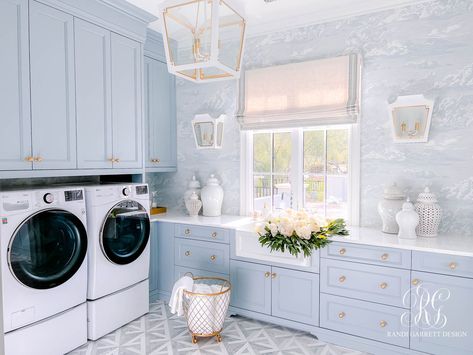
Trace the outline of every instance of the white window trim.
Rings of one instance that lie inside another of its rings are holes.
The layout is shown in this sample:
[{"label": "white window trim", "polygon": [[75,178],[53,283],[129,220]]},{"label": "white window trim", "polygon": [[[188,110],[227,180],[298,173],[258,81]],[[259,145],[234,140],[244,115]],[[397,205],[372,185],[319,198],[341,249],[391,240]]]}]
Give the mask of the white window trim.
[{"label": "white window trim", "polygon": [[[359,123],[350,125],[349,160],[349,171],[348,175],[349,187],[348,201],[349,211],[349,224],[353,226],[359,226],[360,220],[360,132]],[[240,172],[240,214],[247,216],[252,212],[252,200],[249,196],[248,191],[253,191],[253,136],[251,131],[241,131]],[[295,151],[298,147],[302,150],[302,144],[293,144],[293,155],[291,172],[296,175],[298,171],[303,171],[303,161],[302,152]],[[297,186],[294,186],[293,203],[294,206],[299,206],[299,201],[303,200],[303,191]],[[300,135],[297,137],[293,137],[293,141],[297,140],[301,141],[303,139],[302,134],[302,130],[292,130],[293,135]],[[300,183],[293,175],[290,179],[297,185]],[[328,126],[319,128],[330,128]]]}]

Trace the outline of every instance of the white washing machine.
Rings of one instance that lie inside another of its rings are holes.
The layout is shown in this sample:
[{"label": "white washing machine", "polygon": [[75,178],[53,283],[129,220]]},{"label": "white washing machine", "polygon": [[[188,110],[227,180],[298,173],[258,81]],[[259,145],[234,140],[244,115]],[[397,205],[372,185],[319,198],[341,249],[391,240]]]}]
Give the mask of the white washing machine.
[{"label": "white washing machine", "polygon": [[88,329],[88,336],[90,340],[95,340],[133,320],[149,312],[149,289],[148,278],[149,274],[150,252],[149,239],[150,233],[149,200],[148,186],[144,184],[122,184],[120,185],[108,185],[90,186],[85,188],[88,220],[89,247],[88,252],[88,291],[87,295]]},{"label": "white washing machine", "polygon": [[86,213],[85,194],[82,188],[72,187],[22,191],[0,192],[0,256],[3,292],[3,321],[5,336],[5,351],[7,355],[42,354],[54,355],[64,354],[87,342],[87,315],[86,311],[87,267],[86,257],[87,249]]}]

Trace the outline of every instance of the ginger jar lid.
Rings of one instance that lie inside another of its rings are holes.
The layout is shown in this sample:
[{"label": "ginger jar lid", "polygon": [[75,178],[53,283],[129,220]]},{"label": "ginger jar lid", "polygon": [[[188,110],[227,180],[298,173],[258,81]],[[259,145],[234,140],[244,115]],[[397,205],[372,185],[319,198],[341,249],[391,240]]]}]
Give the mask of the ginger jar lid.
[{"label": "ginger jar lid", "polygon": [[192,180],[189,182],[188,187],[191,189],[199,189],[201,187],[200,182],[196,179],[195,174],[193,177],[192,175]]},{"label": "ginger jar lid", "polygon": [[418,203],[431,204],[437,203],[437,198],[435,194],[431,192],[429,187],[425,187],[423,192],[419,193],[417,200]]},{"label": "ginger jar lid", "polygon": [[207,181],[207,185],[214,186],[219,186],[219,182],[217,178],[216,178],[214,174],[211,174]]},{"label": "ginger jar lid", "polygon": [[402,200],[405,198],[405,194],[401,188],[395,183],[392,183],[392,184],[385,186],[383,195],[385,199],[389,199]]}]

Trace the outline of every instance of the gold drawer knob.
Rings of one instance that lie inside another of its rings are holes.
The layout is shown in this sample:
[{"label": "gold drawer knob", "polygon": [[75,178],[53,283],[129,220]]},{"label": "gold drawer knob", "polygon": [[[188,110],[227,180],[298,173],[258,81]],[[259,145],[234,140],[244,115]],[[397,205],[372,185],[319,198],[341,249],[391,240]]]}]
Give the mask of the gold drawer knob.
[{"label": "gold drawer knob", "polygon": [[278,276],[277,275],[276,273],[272,273],[271,275],[272,279],[274,279]]},{"label": "gold drawer knob", "polygon": [[185,254],[186,256],[190,256],[191,254],[191,252],[190,251],[186,251]]},{"label": "gold drawer knob", "polygon": [[154,163],[160,163],[160,159],[151,159],[151,162]]},{"label": "gold drawer knob", "polygon": [[418,279],[413,279],[411,283],[413,284],[411,285],[417,286],[420,282],[420,280]]},{"label": "gold drawer knob", "polygon": [[215,261],[216,260],[216,256],[214,255],[213,254],[210,258],[210,260]]},{"label": "gold drawer knob", "polygon": [[31,156],[29,156],[25,158],[25,161],[29,162],[33,162],[35,159]]},{"label": "gold drawer knob", "polygon": [[389,254],[387,253],[385,253],[381,255],[381,260],[385,261],[388,260],[389,256]]},{"label": "gold drawer knob", "polygon": [[387,326],[387,322],[383,320],[381,322],[380,320],[379,326],[383,328]]},{"label": "gold drawer knob", "polygon": [[338,315],[339,318],[342,319],[346,316],[345,312],[340,312]]},{"label": "gold drawer knob", "polygon": [[339,254],[342,255],[344,255],[346,253],[346,249],[344,248],[343,248],[339,250]]},{"label": "gold drawer knob", "polygon": [[457,264],[455,262],[451,262],[449,265],[449,267],[451,270],[455,270],[457,268]]},{"label": "gold drawer knob", "polygon": [[338,280],[339,280],[340,283],[343,283],[346,279],[346,277],[342,275],[343,276],[340,276]]},{"label": "gold drawer knob", "polygon": [[33,159],[35,160],[33,161],[38,162],[42,162],[43,160],[43,158],[39,156]]},{"label": "gold drawer knob", "polygon": [[381,289],[386,289],[388,285],[386,282],[381,283],[379,286]]},{"label": "gold drawer knob", "polygon": [[190,229],[186,228],[188,229],[185,229],[184,233],[187,235],[189,235],[191,233]]},{"label": "gold drawer knob", "polygon": [[264,276],[266,277],[264,278],[270,278],[268,277],[272,274],[269,272],[265,272]]},{"label": "gold drawer knob", "polygon": [[216,238],[217,236],[217,232],[213,232],[211,235],[212,238]]}]

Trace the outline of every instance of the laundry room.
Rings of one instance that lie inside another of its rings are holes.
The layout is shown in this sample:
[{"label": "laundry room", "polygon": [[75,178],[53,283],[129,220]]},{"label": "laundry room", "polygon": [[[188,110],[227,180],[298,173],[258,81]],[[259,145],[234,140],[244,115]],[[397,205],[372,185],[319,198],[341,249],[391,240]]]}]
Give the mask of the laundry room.
[{"label": "laundry room", "polygon": [[473,0],[0,0],[0,319],[0,355],[196,354],[473,355],[473,68]]}]

